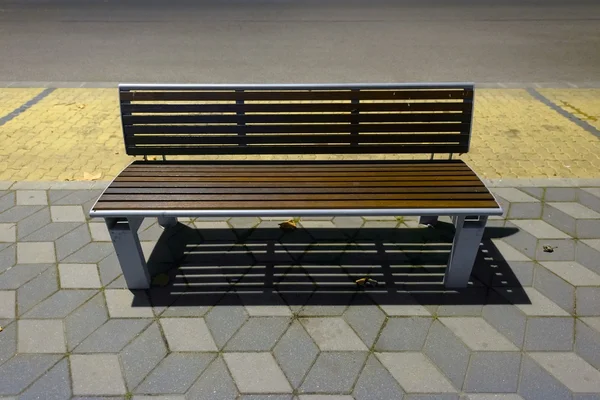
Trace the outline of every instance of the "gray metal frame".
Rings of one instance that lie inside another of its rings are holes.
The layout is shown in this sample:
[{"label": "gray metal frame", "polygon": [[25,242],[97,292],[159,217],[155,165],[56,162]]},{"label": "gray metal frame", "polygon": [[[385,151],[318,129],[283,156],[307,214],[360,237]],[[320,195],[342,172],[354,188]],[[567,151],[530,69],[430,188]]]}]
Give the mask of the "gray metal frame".
[{"label": "gray metal frame", "polygon": [[313,84],[149,84],[123,83],[118,85],[119,91],[140,90],[148,90],[152,89],[157,90],[259,90],[317,90],[321,89],[325,90],[330,89],[334,90],[371,89],[434,89],[438,88],[443,89],[457,89],[474,88],[474,83],[470,82],[456,82],[452,83],[360,83],[338,84],[321,84],[317,83]]}]

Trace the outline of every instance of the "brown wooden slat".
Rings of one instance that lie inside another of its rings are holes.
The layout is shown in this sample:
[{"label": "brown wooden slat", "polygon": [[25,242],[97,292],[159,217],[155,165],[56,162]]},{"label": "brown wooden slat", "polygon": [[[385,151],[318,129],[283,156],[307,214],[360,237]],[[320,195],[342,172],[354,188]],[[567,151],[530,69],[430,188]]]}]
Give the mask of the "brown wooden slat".
[{"label": "brown wooden slat", "polygon": [[468,149],[468,145],[456,145],[452,144],[403,145],[388,144],[384,145],[379,145],[341,146],[337,145],[307,146],[265,146],[205,146],[185,147],[181,146],[163,147],[153,146],[141,147],[126,146],[128,155],[196,155],[200,154],[213,155],[260,154],[372,154],[395,153],[406,153],[410,154],[419,153],[465,153]]},{"label": "brown wooden slat", "polygon": [[116,201],[125,202],[132,202],[165,201],[173,202],[192,201],[202,202],[207,201],[221,201],[225,202],[236,201],[263,201],[267,202],[276,201],[333,201],[378,200],[393,200],[397,201],[412,200],[493,200],[492,194],[486,193],[469,193],[465,194],[443,193],[426,193],[416,194],[394,193],[381,193],[353,194],[351,198],[346,194],[336,194],[332,193],[322,194],[304,193],[282,194],[185,194],[175,193],[177,194],[104,194],[99,201],[104,202]]},{"label": "brown wooden slat", "polygon": [[312,91],[185,91],[170,90],[166,91],[151,91],[147,90],[131,91],[124,91],[120,93],[120,101],[182,101],[186,100],[203,101],[234,101],[238,100],[249,101],[269,101],[332,100],[404,100],[419,99],[440,100],[472,98],[473,90],[453,89],[423,90],[380,90],[338,91],[334,90]]},{"label": "brown wooden slat", "polygon": [[[181,172],[200,173],[210,173],[214,172],[231,173],[245,172],[246,173],[260,174],[274,172],[279,172],[283,169],[290,172],[297,173],[307,172],[308,173],[321,173],[325,174],[339,172],[378,172],[382,169],[348,168],[324,169],[294,168],[290,168],[286,166],[279,166],[278,168],[258,169],[249,168],[245,169],[227,168],[214,168],[196,169],[187,167],[177,168],[143,168],[145,167],[135,168],[129,167],[123,172],[132,173],[151,173],[157,171],[170,172],[177,173]],[[440,172],[449,174],[467,172],[473,174],[468,168],[462,167],[450,167],[446,168],[429,168],[397,169],[385,169],[384,171],[389,172],[404,173],[409,174],[415,172],[419,173],[421,172],[434,174]]]},{"label": "brown wooden slat", "polygon": [[421,134],[417,135],[409,134],[362,134],[354,136],[346,134],[322,135],[247,135],[243,136],[233,135],[210,136],[206,135],[184,136],[158,136],[154,135],[146,136],[137,135],[130,138],[130,142],[139,145],[149,144],[154,145],[189,145],[226,144],[237,144],[241,142],[248,144],[301,144],[308,145],[312,143],[318,144],[329,143],[347,143],[356,142],[361,144],[374,143],[391,143],[395,144],[410,143],[443,143],[466,144],[468,140],[468,135],[458,134]]},{"label": "brown wooden slat", "polygon": [[164,210],[173,209],[186,210],[239,209],[355,209],[378,208],[459,208],[497,208],[495,201],[477,200],[472,201],[464,200],[407,200],[403,201],[385,200],[313,201],[260,201],[246,201],[238,202],[234,201],[220,202],[161,202],[157,201],[153,202],[98,202],[95,208],[97,210],[118,210],[147,209]]},{"label": "brown wooden slat", "polygon": [[402,194],[411,193],[415,194],[420,193],[426,194],[437,193],[458,194],[489,193],[487,189],[480,187],[391,187],[288,187],[239,187],[235,188],[225,187],[202,187],[198,188],[182,187],[161,187],[157,188],[135,187],[115,187],[112,185],[103,193],[114,195],[141,194],[169,194],[173,195],[186,194],[279,194],[283,193],[300,194],[308,193],[321,194],[343,194],[347,195],[377,193],[398,193]]},{"label": "brown wooden slat", "polygon": [[300,176],[286,179],[279,176],[275,177],[271,176],[254,176],[250,175],[244,176],[222,176],[217,178],[208,176],[170,176],[166,175],[162,176],[120,176],[115,179],[117,181],[129,181],[133,182],[138,181],[159,181],[163,180],[174,181],[201,182],[278,182],[284,181],[303,182],[329,182],[333,181],[340,182],[347,182],[351,184],[362,181],[373,182],[389,181],[394,182],[417,181],[417,182],[432,181],[480,181],[475,175],[463,176],[414,176],[410,177],[392,176],[354,176],[350,175],[346,176],[328,176],[310,177]]},{"label": "brown wooden slat", "polygon": [[142,178],[151,177],[164,177],[169,179],[172,177],[186,177],[211,178],[214,180],[220,180],[224,177],[232,178],[236,177],[244,179],[248,177],[252,178],[257,177],[268,177],[284,179],[301,179],[311,178],[317,180],[323,177],[340,177],[352,179],[374,177],[384,177],[387,179],[400,179],[398,180],[438,177],[477,177],[470,171],[436,171],[414,172],[376,171],[359,171],[355,172],[341,171],[329,172],[325,171],[321,172],[298,172],[293,170],[287,171],[275,171],[258,173],[249,171],[226,172],[220,171],[194,172],[186,172],[177,170],[169,171],[161,171],[157,169],[152,171],[142,173],[126,169],[120,175],[120,177],[138,177]]},{"label": "brown wooden slat", "polygon": [[[210,134],[225,133],[309,133],[313,134],[324,133],[350,133],[356,126],[349,124],[311,124],[287,125],[194,125],[190,126],[174,125],[142,125],[124,126],[125,134],[176,134],[178,133],[189,134],[212,133]],[[469,123],[399,123],[397,124],[385,123],[379,124],[359,124],[360,133],[369,132],[412,132],[416,133],[421,132],[464,132],[468,131]]]},{"label": "brown wooden slat", "polygon": [[124,115],[122,119],[125,125],[144,124],[190,124],[225,123],[335,123],[364,122],[468,122],[471,116],[460,113],[397,113],[391,114],[387,113],[369,114],[325,114],[315,113],[313,114],[257,114],[223,115]]},{"label": "brown wooden slat", "polygon": [[257,172],[279,170],[283,168],[289,171],[323,171],[325,172],[342,171],[423,171],[427,170],[434,171],[441,170],[445,171],[464,170],[472,171],[463,161],[453,162],[451,159],[446,162],[433,161],[419,162],[410,162],[398,164],[394,163],[383,164],[379,163],[368,164],[352,163],[341,164],[339,163],[320,163],[316,160],[315,163],[298,163],[291,161],[283,163],[279,162],[255,164],[245,163],[240,165],[221,163],[199,162],[161,161],[158,160],[154,161],[136,161],[127,167],[127,170],[166,170],[164,169],[183,171],[226,171],[233,172],[242,170]]},{"label": "brown wooden slat", "polygon": [[[131,188],[145,187],[149,188],[153,187],[158,188],[183,187],[194,188],[219,188],[223,187],[230,188],[258,187],[267,188],[284,188],[309,187],[313,188],[328,187],[349,187],[348,182],[323,181],[317,182],[295,182],[290,181],[260,182],[209,182],[187,181],[147,181],[143,180],[131,181],[121,181],[117,177],[110,187]],[[477,187],[485,190],[485,187],[481,181],[475,180],[463,180],[459,181],[384,181],[378,182],[370,181],[360,182],[362,181],[352,182],[352,187],[414,187],[418,188],[425,187]]]},{"label": "brown wooden slat", "polygon": [[272,103],[254,104],[153,104],[125,103],[121,104],[121,109],[125,114],[138,113],[237,113],[241,112],[248,113],[285,113],[308,112],[351,112],[356,111],[360,113],[369,112],[415,112],[438,111],[460,111],[469,115],[472,107],[471,101],[457,101],[449,102],[427,103],[423,102],[371,103],[292,103],[276,104]]}]

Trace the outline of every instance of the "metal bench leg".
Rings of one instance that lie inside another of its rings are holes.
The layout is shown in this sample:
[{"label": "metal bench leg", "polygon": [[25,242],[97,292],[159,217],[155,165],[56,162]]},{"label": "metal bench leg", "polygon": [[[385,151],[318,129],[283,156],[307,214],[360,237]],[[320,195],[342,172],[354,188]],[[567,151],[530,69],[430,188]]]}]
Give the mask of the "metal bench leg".
[{"label": "metal bench leg", "polygon": [[158,217],[158,222],[160,226],[166,229],[167,228],[177,225],[177,218],[175,217],[166,217],[162,216],[164,217]]},{"label": "metal bench leg", "polygon": [[140,243],[138,236],[137,231],[143,220],[143,216],[133,218],[106,218],[106,223],[120,264],[128,287],[130,289],[146,289],[150,287],[151,279]]},{"label": "metal bench leg", "polygon": [[472,217],[458,216],[453,218],[456,229],[455,235],[447,269],[445,274],[444,283],[447,288],[463,288],[467,287],[470,275],[473,268],[485,228],[487,220],[487,216]]},{"label": "metal bench leg", "polygon": [[420,216],[419,220],[419,224],[425,225],[429,225],[433,226],[437,224],[438,220],[438,216]]}]

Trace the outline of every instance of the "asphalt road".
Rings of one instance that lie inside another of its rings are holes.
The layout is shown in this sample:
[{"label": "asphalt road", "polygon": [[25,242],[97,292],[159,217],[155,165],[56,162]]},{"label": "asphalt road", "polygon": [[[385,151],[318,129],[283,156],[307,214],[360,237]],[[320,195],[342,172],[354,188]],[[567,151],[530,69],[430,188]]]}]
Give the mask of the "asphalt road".
[{"label": "asphalt road", "polygon": [[600,81],[600,0],[215,0],[0,0],[0,81],[134,81],[211,82],[446,81],[511,82]]}]

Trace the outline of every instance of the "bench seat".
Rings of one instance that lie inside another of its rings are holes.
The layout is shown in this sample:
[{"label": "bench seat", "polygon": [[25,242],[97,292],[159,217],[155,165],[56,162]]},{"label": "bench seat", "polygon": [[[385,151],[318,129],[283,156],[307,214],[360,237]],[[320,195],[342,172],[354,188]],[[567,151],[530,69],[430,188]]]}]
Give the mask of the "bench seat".
[{"label": "bench seat", "polygon": [[253,216],[382,215],[500,215],[503,211],[477,175],[461,160],[426,161],[288,162],[236,162],[134,161],[111,183],[91,211],[93,217],[123,217],[141,215],[148,217]]}]

